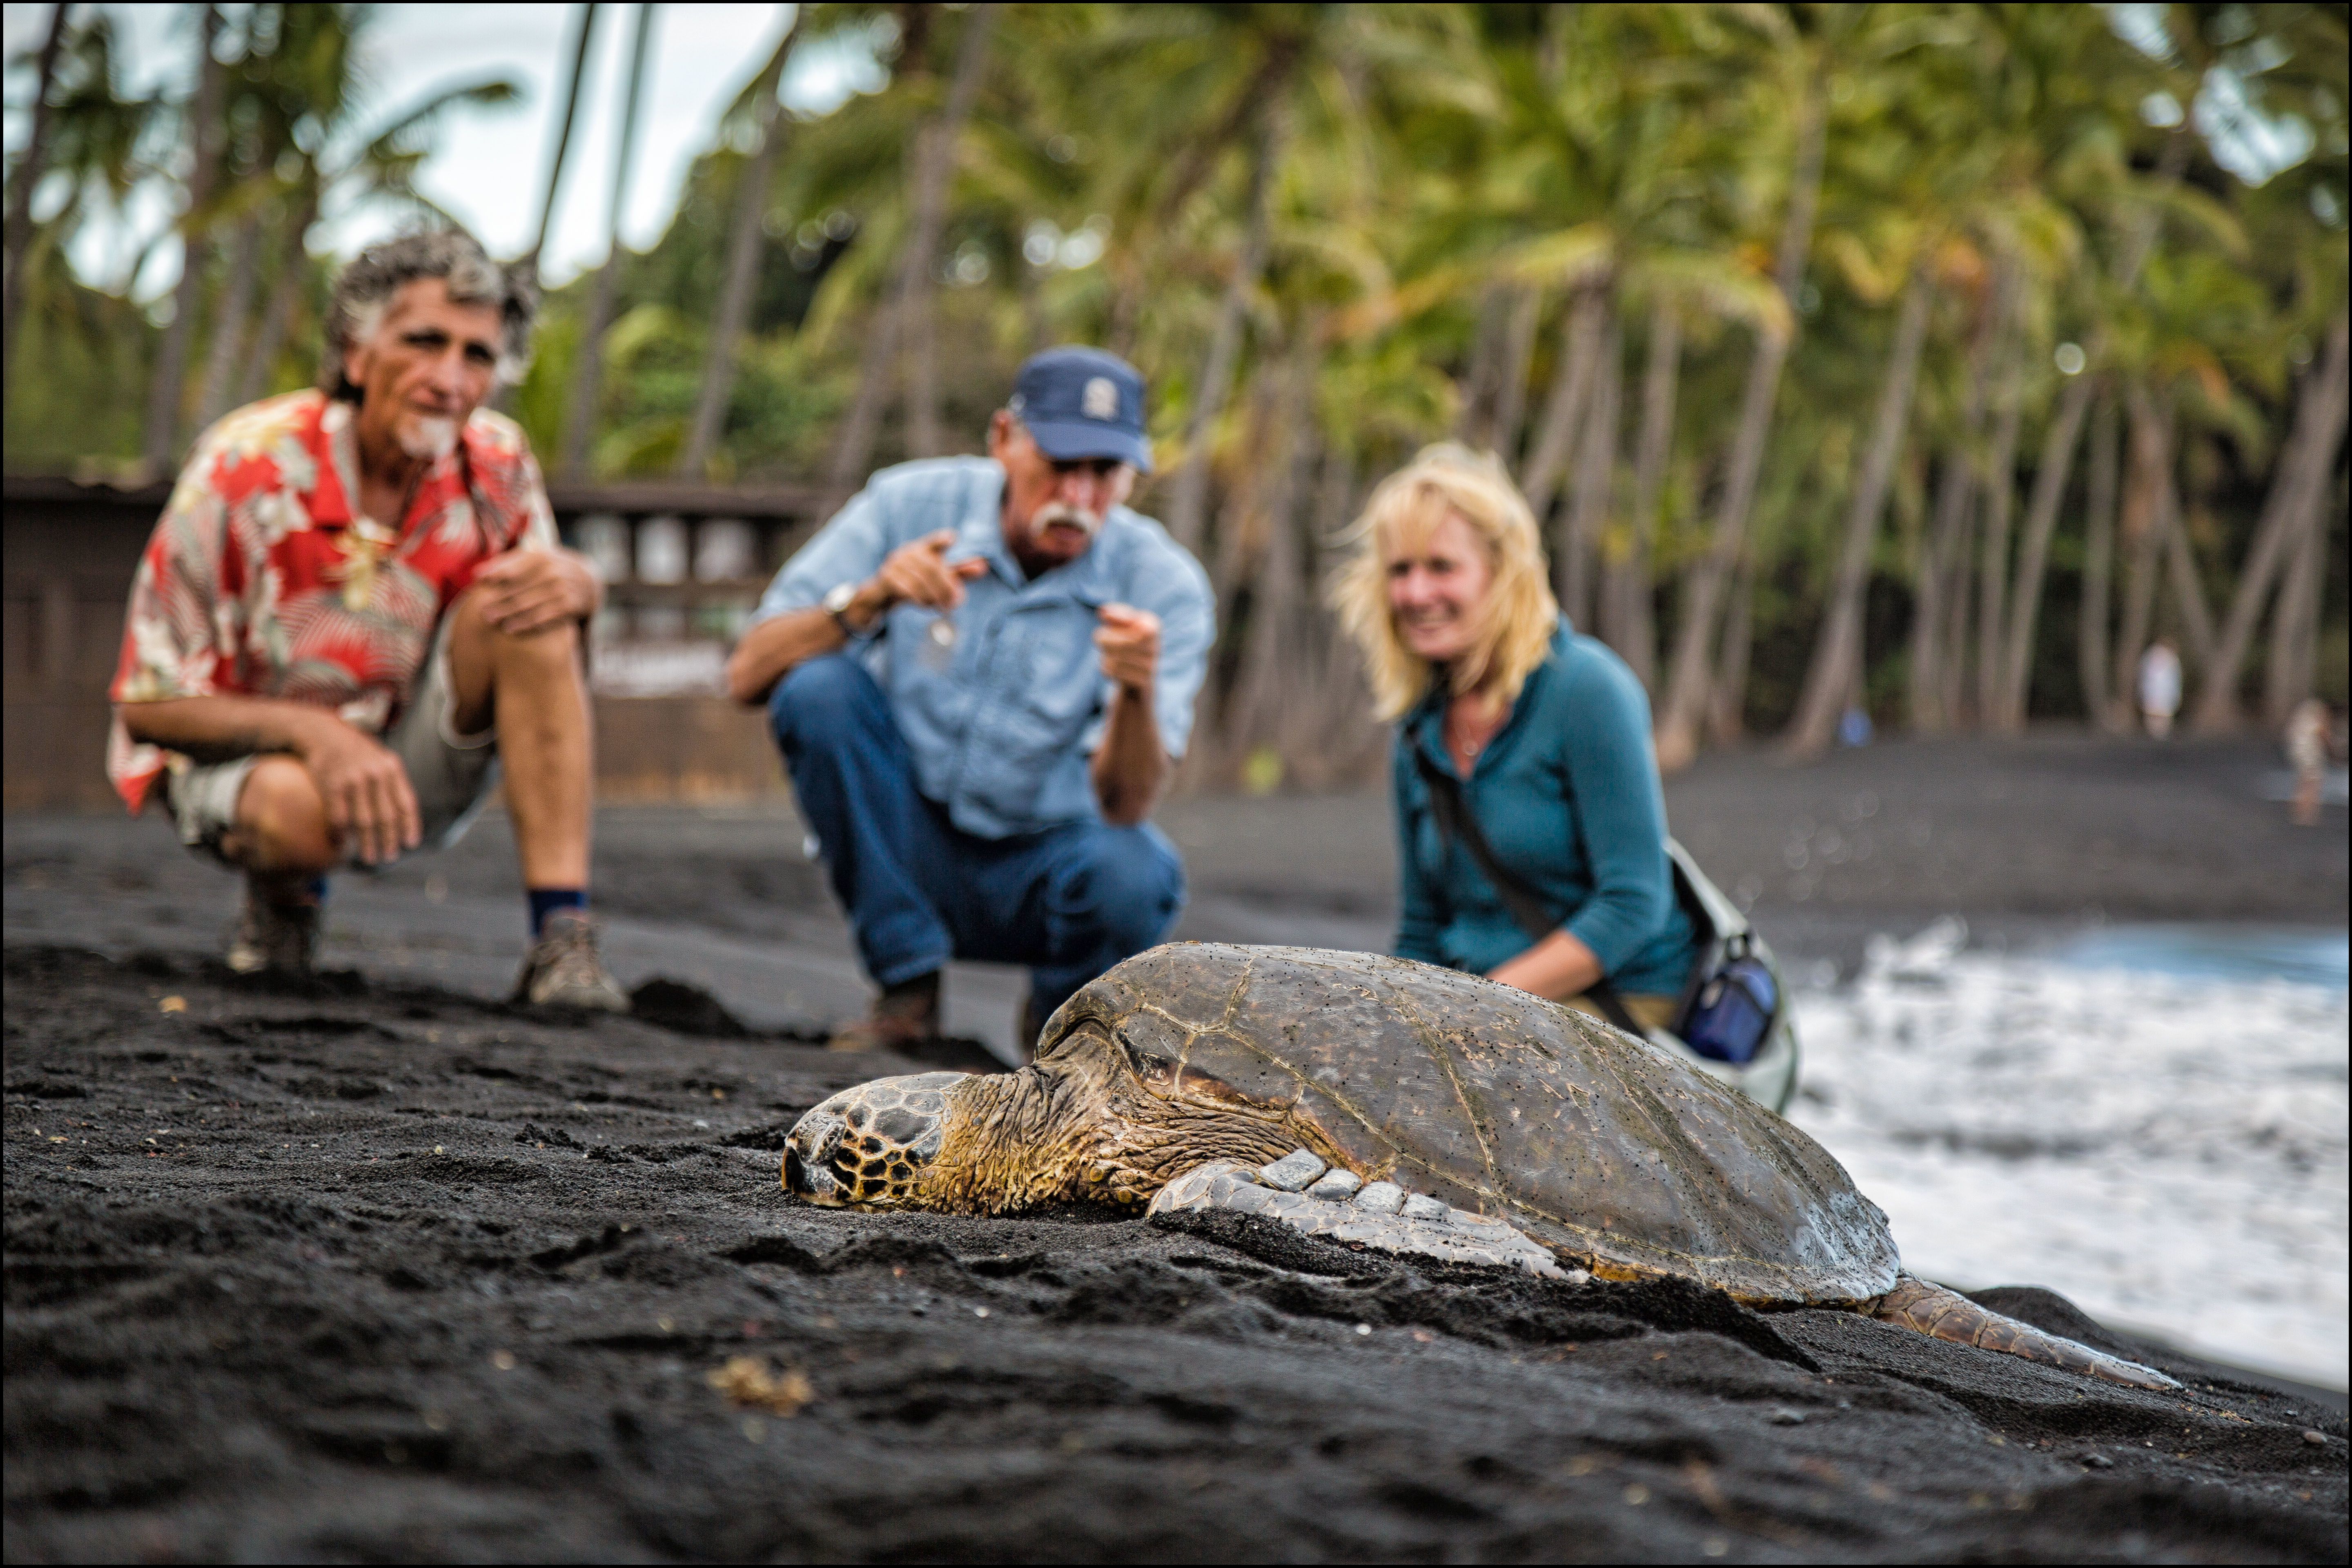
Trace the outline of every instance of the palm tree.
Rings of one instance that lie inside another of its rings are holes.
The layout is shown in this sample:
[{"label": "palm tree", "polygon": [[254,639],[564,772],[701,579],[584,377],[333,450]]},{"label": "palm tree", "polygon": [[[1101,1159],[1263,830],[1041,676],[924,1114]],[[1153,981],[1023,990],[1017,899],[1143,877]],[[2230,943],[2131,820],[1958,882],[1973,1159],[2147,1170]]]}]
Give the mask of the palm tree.
[{"label": "palm tree", "polygon": [[2106,728],[2112,721],[2113,710],[2107,686],[2107,638],[2110,612],[2118,466],[2116,403],[2111,392],[2102,391],[2092,416],[2082,600],[2078,619],[2077,668],[2085,712],[2094,728]]},{"label": "palm tree", "polygon": [[741,173],[727,252],[725,280],[706,353],[700,387],[689,432],[676,466],[679,478],[701,479],[716,447],[736,375],[738,350],[757,279],[766,207],[776,158],[784,139],[778,91],[782,76],[799,32],[802,12],[797,8],[785,34],[748,92],[756,127],[757,149]]},{"label": "palm tree", "polygon": [[197,86],[185,115],[191,162],[185,182],[186,198],[179,227],[184,251],[181,272],[174,289],[172,319],[163,331],[151,378],[142,455],[150,473],[160,474],[170,468],[180,439],[184,393],[182,368],[197,312],[198,290],[204,274],[205,236],[196,224],[205,212],[218,172],[226,69],[215,48],[224,21],[219,6],[207,4],[200,13]]},{"label": "palm tree", "polygon": [[620,226],[639,121],[643,85],[652,31],[653,5],[642,3],[637,6],[625,105],[609,190],[606,255],[592,279],[568,404],[560,472],[573,482],[586,477],[588,447],[594,425],[603,363],[603,339],[610,321],[621,262]]},{"label": "palm tree", "polygon": [[50,23],[37,57],[35,90],[27,143],[11,174],[5,222],[5,328],[0,334],[0,368],[13,363],[17,325],[25,297],[25,271],[32,234],[31,205],[34,190],[45,171],[54,114],[52,100],[59,58],[67,30],[68,5],[61,0],[53,6]]},{"label": "palm tree", "polygon": [[2227,732],[2239,723],[2237,690],[2241,668],[2264,601],[2294,547],[2316,531],[2315,521],[2321,515],[2347,416],[2347,312],[2340,307],[2329,329],[2325,352],[2298,397],[2294,429],[2279,460],[2247,560],[2239,572],[2235,592],[2203,678],[2193,714],[2193,725],[2203,732]]},{"label": "palm tree", "polygon": [[1785,329],[1760,332],[1748,374],[1707,552],[1689,574],[1677,609],[1679,623],[1664,710],[1657,719],[1656,750],[1661,767],[1673,772],[1694,758],[1715,672],[1710,652],[1726,588],[1738,565],[1780,376],[1793,342],[1795,311],[1820,193],[1827,120],[1821,46],[1801,44],[1784,18],[1776,17],[1777,58],[1790,99],[1788,194],[1773,271],[1775,285],[1789,312]]},{"label": "palm tree", "polygon": [[898,297],[894,317],[908,343],[905,392],[910,452],[917,457],[935,456],[942,450],[936,312],[938,255],[945,221],[949,180],[958,162],[965,128],[981,86],[991,35],[999,13],[995,4],[976,5],[964,17],[947,100],[938,117],[919,132],[913,150],[911,225],[907,248],[898,262]]},{"label": "palm tree", "polygon": [[918,127],[910,145],[906,182],[908,225],[866,336],[856,399],[842,425],[830,463],[828,508],[845,499],[864,476],[890,387],[898,375],[901,342],[911,341],[915,362],[908,370],[910,447],[928,456],[939,447],[937,378],[929,314],[932,277],[945,212],[948,183],[981,82],[996,7],[983,3],[971,8],[963,20],[952,78],[939,113]]},{"label": "palm tree", "polygon": [[1929,321],[1932,288],[1927,268],[1915,263],[1904,292],[1887,370],[1860,478],[1850,503],[1829,611],[1816,645],[1797,713],[1783,745],[1791,758],[1813,758],[1827,749],[1861,670],[1863,594],[1878,524],[1909,415],[1912,393]]},{"label": "palm tree", "polygon": [[310,231],[328,206],[381,201],[450,225],[458,221],[419,191],[415,182],[443,117],[457,106],[498,107],[518,101],[521,90],[512,79],[501,76],[439,89],[374,121],[360,64],[372,14],[362,7],[282,5],[257,8],[247,22],[253,47],[242,61],[234,86],[257,116],[255,152],[237,195],[238,205],[265,233],[274,226],[278,250],[268,293],[230,401],[242,404],[262,395],[277,374],[304,300],[319,280],[305,244]]},{"label": "palm tree", "polygon": [[1661,293],[1654,302],[1649,327],[1626,554],[1604,577],[1601,636],[1622,656],[1647,690],[1655,685],[1655,636],[1652,614],[1651,559],[1674,437],[1675,410],[1682,350],[1682,312],[1670,295]]},{"label": "palm tree", "polygon": [[562,111],[557,123],[553,151],[532,241],[520,258],[520,265],[536,280],[540,260],[549,235],[567,163],[599,5],[592,2],[583,5]]},{"label": "palm tree", "polygon": [[[2094,384],[2078,367],[2064,388],[2045,440],[2017,563],[2005,642],[1996,641],[1997,626],[1987,626],[1984,653],[1988,683],[1987,722],[2011,732],[2024,728],[2033,638],[2048,550]],[[2116,288],[2126,293],[2135,288],[2158,236],[2158,211],[2153,204],[2136,216],[2116,263]],[[2177,133],[2168,141],[2154,183],[2158,199],[2179,177],[2188,153],[2188,138]],[[2105,329],[2095,327],[2084,360],[2107,353]]]}]

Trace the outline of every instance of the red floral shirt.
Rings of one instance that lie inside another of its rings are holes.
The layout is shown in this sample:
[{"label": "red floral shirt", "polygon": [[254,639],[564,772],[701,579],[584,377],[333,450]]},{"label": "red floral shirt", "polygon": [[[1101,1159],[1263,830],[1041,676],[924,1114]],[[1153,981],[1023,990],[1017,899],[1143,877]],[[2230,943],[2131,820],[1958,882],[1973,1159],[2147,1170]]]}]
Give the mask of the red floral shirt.
[{"label": "red floral shirt", "polygon": [[[541,477],[520,429],[509,419],[484,409],[474,413],[455,449],[425,472],[396,531],[357,514],[358,467],[352,405],[305,390],[234,411],[202,436],[147,546],[131,592],[113,700],[132,703],[206,695],[252,695],[319,703],[370,731],[382,734],[405,706],[442,614],[488,559],[512,548],[554,548],[557,534]],[[118,717],[109,742],[109,776],[134,813],[161,773],[188,766],[186,757],[131,740]]]}]

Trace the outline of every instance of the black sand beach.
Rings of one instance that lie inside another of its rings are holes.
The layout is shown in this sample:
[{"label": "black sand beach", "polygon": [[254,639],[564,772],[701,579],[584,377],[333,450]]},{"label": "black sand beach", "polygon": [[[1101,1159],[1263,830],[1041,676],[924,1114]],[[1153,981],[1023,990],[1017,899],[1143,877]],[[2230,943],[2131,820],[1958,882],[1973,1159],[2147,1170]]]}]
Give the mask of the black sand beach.
[{"label": "black sand beach", "polygon": [[[621,1558],[2093,1560],[2341,1561],[2347,1552],[2346,1426],[2341,1407],[2109,1336],[2057,1297],[2024,1287],[1984,1293],[2000,1309],[2170,1370],[2189,1386],[2163,1397],[2086,1381],[1828,1311],[1756,1314],[1696,1289],[1566,1286],[1403,1266],[1234,1227],[1176,1232],[1097,1212],[999,1222],[812,1211],[779,1191],[776,1149],[798,1112],[835,1089],[908,1064],[817,1050],[725,955],[766,951],[803,965],[812,1027],[842,939],[785,818],[612,814],[599,863],[615,920],[685,933],[723,1007],[673,988],[655,1022],[535,1022],[489,1000],[477,972],[511,968],[518,933],[503,850],[403,868],[339,902],[331,961],[355,968],[301,994],[236,982],[205,959],[231,908],[230,884],[173,849],[160,823],[10,819],[7,849],[5,1458],[8,1560]],[[2346,817],[2298,833],[2254,787],[2269,759],[2255,748],[2101,748],[2050,742],[2012,748],[1879,747],[1800,772],[1718,758],[1672,785],[1675,826],[1729,887],[1753,876],[1758,911],[1784,947],[1832,963],[1864,933],[1951,911],[2021,937],[2096,917],[2342,922]],[[1187,935],[1329,941],[1385,921],[1385,809],[1376,801],[1178,802],[1162,816],[1194,868]]]}]

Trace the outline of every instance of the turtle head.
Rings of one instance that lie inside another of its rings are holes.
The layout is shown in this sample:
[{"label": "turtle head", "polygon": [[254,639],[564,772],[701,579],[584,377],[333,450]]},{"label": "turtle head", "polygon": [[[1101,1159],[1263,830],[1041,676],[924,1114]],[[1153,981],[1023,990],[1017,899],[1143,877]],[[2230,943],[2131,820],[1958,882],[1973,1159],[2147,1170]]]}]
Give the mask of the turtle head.
[{"label": "turtle head", "polygon": [[1141,1203],[1156,1189],[1113,1179],[1118,1162],[1102,1157],[1119,1142],[1113,1085],[1119,1058],[1105,1037],[1091,1031],[1062,1041],[1044,1058],[1015,1072],[986,1074],[931,1073],[877,1079],[837,1093],[803,1114],[788,1136],[782,1167],[783,1186],[803,1200],[821,1205],[991,1214],[1014,1213],[1062,1199],[1094,1199]]},{"label": "turtle head", "polygon": [[953,1090],[971,1080],[961,1073],[936,1072],[877,1079],[836,1093],[803,1115],[787,1138],[782,1171],[784,1187],[805,1201],[824,1206],[927,1207],[926,1180],[947,1142]]}]

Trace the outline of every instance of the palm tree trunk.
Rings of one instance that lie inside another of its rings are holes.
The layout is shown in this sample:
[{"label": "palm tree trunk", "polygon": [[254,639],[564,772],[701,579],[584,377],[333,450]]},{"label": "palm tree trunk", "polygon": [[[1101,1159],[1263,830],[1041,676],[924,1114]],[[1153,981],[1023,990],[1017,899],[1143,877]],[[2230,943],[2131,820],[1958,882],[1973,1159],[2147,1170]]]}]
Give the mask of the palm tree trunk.
[{"label": "palm tree trunk", "polygon": [[1992,291],[1971,337],[1963,387],[1958,437],[1946,459],[1939,479],[1935,514],[1922,547],[1911,636],[1908,708],[1911,727],[1923,732],[1938,732],[1955,721],[1954,705],[1947,700],[1947,646],[1953,640],[1948,622],[1966,622],[1966,599],[1955,594],[1955,584],[1965,584],[1966,548],[1977,475],[1975,464],[1996,361],[2005,333],[2015,329],[2011,312],[2019,269],[2012,258],[2003,254],[1996,264]]},{"label": "palm tree trunk", "polygon": [[1937,661],[1937,703],[1943,730],[1959,729],[1966,723],[1973,607],[1970,589],[1973,580],[1972,552],[1976,538],[1978,509],[1973,495],[1962,517],[1940,601],[1945,607],[1942,646]]},{"label": "palm tree trunk", "polygon": [[1707,731],[1709,740],[1719,748],[1737,744],[1745,734],[1744,705],[1753,640],[1753,612],[1757,565],[1750,552],[1742,555],[1734,584],[1720,647],[1720,668],[1715,671],[1708,698]]},{"label": "palm tree trunk", "polygon": [[[2000,653],[1980,668],[1981,720],[1988,727],[2012,733],[2023,728],[2029,701],[2032,643],[2050,541],[2070,474],[2074,447],[2094,391],[2093,381],[2080,372],[2063,389],[2037,472],[2003,626],[1988,624],[1979,629],[1989,637],[1999,634]],[[2116,274],[2122,290],[2132,289],[2158,236],[2162,210],[2151,202],[2137,215],[2117,259]],[[2190,145],[2185,127],[2168,141],[2155,177],[2160,187],[2177,181]],[[2092,332],[2086,360],[2104,360],[2109,335],[2105,321]],[[1983,647],[1989,653],[1996,644],[1989,640]]]},{"label": "palm tree trunk", "polygon": [[1671,453],[1681,351],[1681,315],[1672,300],[1662,295],[1654,302],[1643,393],[1643,419],[1638,436],[1629,552],[1612,598],[1616,624],[1611,641],[1648,691],[1654,687],[1655,637],[1652,606],[1651,563],[1660,503]]},{"label": "palm tree trunk", "polygon": [[2113,693],[2116,728],[2128,731],[2132,723],[2138,662],[2147,642],[2153,612],[2158,576],[2157,564],[2165,544],[2162,535],[2168,515],[2160,497],[2168,487],[2171,449],[2169,408],[2160,410],[2137,387],[2126,390],[2130,414],[2133,469],[2120,534],[2130,545],[2120,633],[2115,650]]},{"label": "palm tree trunk", "polygon": [[[1297,681],[1298,694],[1288,708],[1284,738],[1285,754],[1295,759],[1298,781],[1304,788],[1319,789],[1351,781],[1354,756],[1367,732],[1380,732],[1370,718],[1370,700],[1351,640],[1339,634],[1318,593],[1309,603],[1312,635],[1306,639],[1307,655]],[[1320,468],[1310,518],[1307,556],[1314,585],[1323,587],[1348,552],[1339,543],[1356,500],[1356,457],[1344,439],[1321,440]]]},{"label": "palm tree trunk", "polygon": [[1268,354],[1254,366],[1249,377],[1239,480],[1224,491],[1214,533],[1211,574],[1212,587],[1219,604],[1229,609],[1252,576],[1262,539],[1263,495],[1272,480],[1279,419],[1286,385],[1282,361]]},{"label": "palm tree trunk", "polygon": [[603,339],[610,322],[622,260],[621,227],[627,182],[639,123],[643,85],[651,34],[652,5],[640,3],[637,9],[623,124],[609,188],[606,256],[592,281],[570,388],[560,472],[570,481],[584,480],[601,390]]},{"label": "palm tree trunk", "polygon": [[2273,580],[2324,495],[2346,421],[2347,384],[2347,313],[2340,308],[2330,328],[2324,355],[2300,392],[2294,428],[2277,462],[2264,510],[2200,690],[2192,721],[2199,732],[2224,732],[2236,727],[2240,718],[2237,691],[2242,662]]},{"label": "palm tree trunk", "polygon": [[[680,479],[701,479],[718,442],[737,372],[737,353],[756,284],[764,233],[763,217],[776,158],[785,139],[777,92],[780,79],[806,11],[797,8],[784,36],[751,89],[760,142],[741,174],[730,230],[727,269],[717,316],[713,321],[695,415],[675,472]],[[889,334],[890,322],[877,322],[867,344],[870,359],[876,339]],[[875,377],[868,374],[860,384],[859,404],[862,408]],[[871,437],[870,425],[854,462],[861,466]],[[838,455],[834,490],[841,492]]]},{"label": "palm tree trunk", "polygon": [[1573,491],[1557,568],[1557,596],[1571,625],[1580,628],[1592,627],[1593,562],[1601,545],[1614,485],[1621,418],[1622,338],[1612,295],[1601,345],[1596,380],[1580,446]]},{"label": "palm tree trunk", "polygon": [[1739,564],[1780,375],[1795,339],[1797,299],[1811,240],[1822,178],[1826,128],[1819,81],[1809,81],[1801,105],[1789,205],[1776,258],[1775,283],[1792,315],[1787,333],[1764,332],[1751,363],[1730,459],[1707,552],[1689,575],[1680,613],[1664,712],[1659,721],[1656,750],[1661,767],[1670,772],[1687,764],[1697,752],[1699,724],[1707,702],[1710,652],[1723,594]]},{"label": "palm tree trunk", "polygon": [[4,373],[12,363],[17,331],[26,290],[26,268],[32,237],[31,201],[47,160],[54,110],[49,100],[68,21],[68,5],[61,1],[53,7],[49,26],[37,58],[37,79],[28,139],[17,166],[5,219],[5,325],[0,327],[0,382],[13,386],[13,377]]},{"label": "palm tree trunk", "polygon": [[2189,541],[2177,481],[2177,471],[2168,471],[2160,499],[2165,508],[2164,532],[2168,582],[2177,605],[2189,661],[2200,673],[2210,672],[2213,664],[2215,632]]},{"label": "palm tree trunk", "polygon": [[2021,431],[2022,406],[2021,387],[2024,349],[2021,340],[2013,340],[1998,398],[1995,433],[1983,486],[1984,505],[1978,581],[1975,721],[1982,727],[1991,724],[2000,694],[2010,547],[2010,523],[2016,487],[2015,457]]},{"label": "palm tree trunk", "polygon": [[584,80],[585,67],[599,7],[595,3],[584,4],[576,37],[569,83],[558,127],[553,155],[542,197],[533,241],[520,262],[533,283],[538,279],[540,260],[549,235],[565,167]]},{"label": "palm tree trunk", "polygon": [[2274,613],[2266,659],[2264,716],[2273,730],[2284,725],[2294,708],[2311,693],[2328,539],[2331,505],[2324,500],[2307,509],[2302,533]]},{"label": "palm tree trunk", "polygon": [[1460,384],[1462,390],[1453,433],[1455,440],[1475,449],[1489,446],[1493,426],[1492,416],[1501,373],[1502,343],[1510,300],[1507,287],[1502,281],[1491,281],[1482,290],[1470,361]]},{"label": "palm tree trunk", "polygon": [[944,222],[948,183],[982,75],[989,37],[996,17],[997,5],[985,3],[972,6],[965,16],[948,100],[940,118],[928,128],[928,142],[922,142],[911,249],[900,267],[901,313],[908,346],[906,404],[910,452],[917,457],[937,456],[944,447],[940,416],[935,261]]},{"label": "palm tree trunk", "polygon": [[[1214,422],[1223,411],[1240,354],[1246,309],[1261,274],[1269,245],[1274,187],[1288,134],[1289,118],[1276,95],[1263,100],[1250,175],[1244,242],[1218,313],[1186,426],[1181,465],[1172,479],[1166,526],[1182,547],[1196,553],[1202,540],[1211,474],[1209,446]],[[1275,85],[1277,95],[1289,80],[1286,73]]]},{"label": "palm tree trunk", "polygon": [[1610,313],[1609,281],[1588,282],[1575,290],[1563,318],[1561,341],[1552,384],[1539,425],[1536,445],[1520,474],[1520,488],[1540,526],[1549,511],[1583,416],[1600,352],[1602,327]]},{"label": "palm tree trunk", "polygon": [[1274,419],[1275,430],[1265,458],[1266,482],[1260,490],[1257,509],[1263,535],[1236,695],[1225,730],[1232,756],[1244,759],[1255,746],[1277,740],[1285,730],[1283,708],[1286,694],[1296,689],[1301,571],[1297,500],[1304,486],[1306,463],[1312,458],[1311,420],[1321,348],[1320,321],[1313,314],[1297,327]]},{"label": "palm tree trunk", "polygon": [[1507,468],[1515,459],[1524,419],[1527,385],[1542,303],[1541,290],[1530,283],[1513,286],[1509,313],[1506,322],[1501,357],[1502,379],[1496,395],[1490,444]]},{"label": "palm tree trunk", "polygon": [[2021,545],[2008,610],[2006,644],[1998,698],[1991,717],[1993,727],[2010,733],[2024,729],[2030,695],[2032,647],[2050,544],[2071,472],[2074,455],[2092,389],[2078,377],[2068,384],[2044,442]]},{"label": "palm tree trunk", "polygon": [[238,224],[230,253],[227,276],[218,305],[200,385],[198,429],[207,427],[231,407],[232,378],[245,336],[257,279],[261,221],[250,215]]},{"label": "palm tree trunk", "polygon": [[2107,641],[2117,483],[2117,421],[2112,391],[2102,393],[2092,418],[2085,551],[2081,612],[2078,626],[2078,670],[2087,720],[2095,728],[2107,728],[2111,721],[2107,661]]},{"label": "palm tree trunk", "polygon": [[1829,748],[1863,658],[1863,610],[1871,559],[1888,489],[1902,443],[1929,318],[1933,292],[1925,268],[1916,270],[1906,288],[1886,375],[1861,475],[1850,505],[1829,612],[1820,634],[1784,752],[1790,759],[1811,759]]},{"label": "palm tree trunk", "polygon": [[302,197],[290,210],[281,241],[282,252],[255,339],[239,378],[234,402],[240,406],[266,395],[307,280],[307,233],[317,213],[318,189],[312,170],[305,169]]},{"label": "palm tree trunk", "polygon": [[170,469],[177,454],[183,413],[184,362],[202,285],[206,247],[195,224],[211,199],[220,159],[226,71],[215,52],[223,20],[219,5],[207,4],[201,14],[198,83],[190,109],[192,163],[181,226],[184,243],[183,270],[174,290],[173,316],[163,333],[152,374],[142,441],[142,458],[151,477],[161,478]]}]

